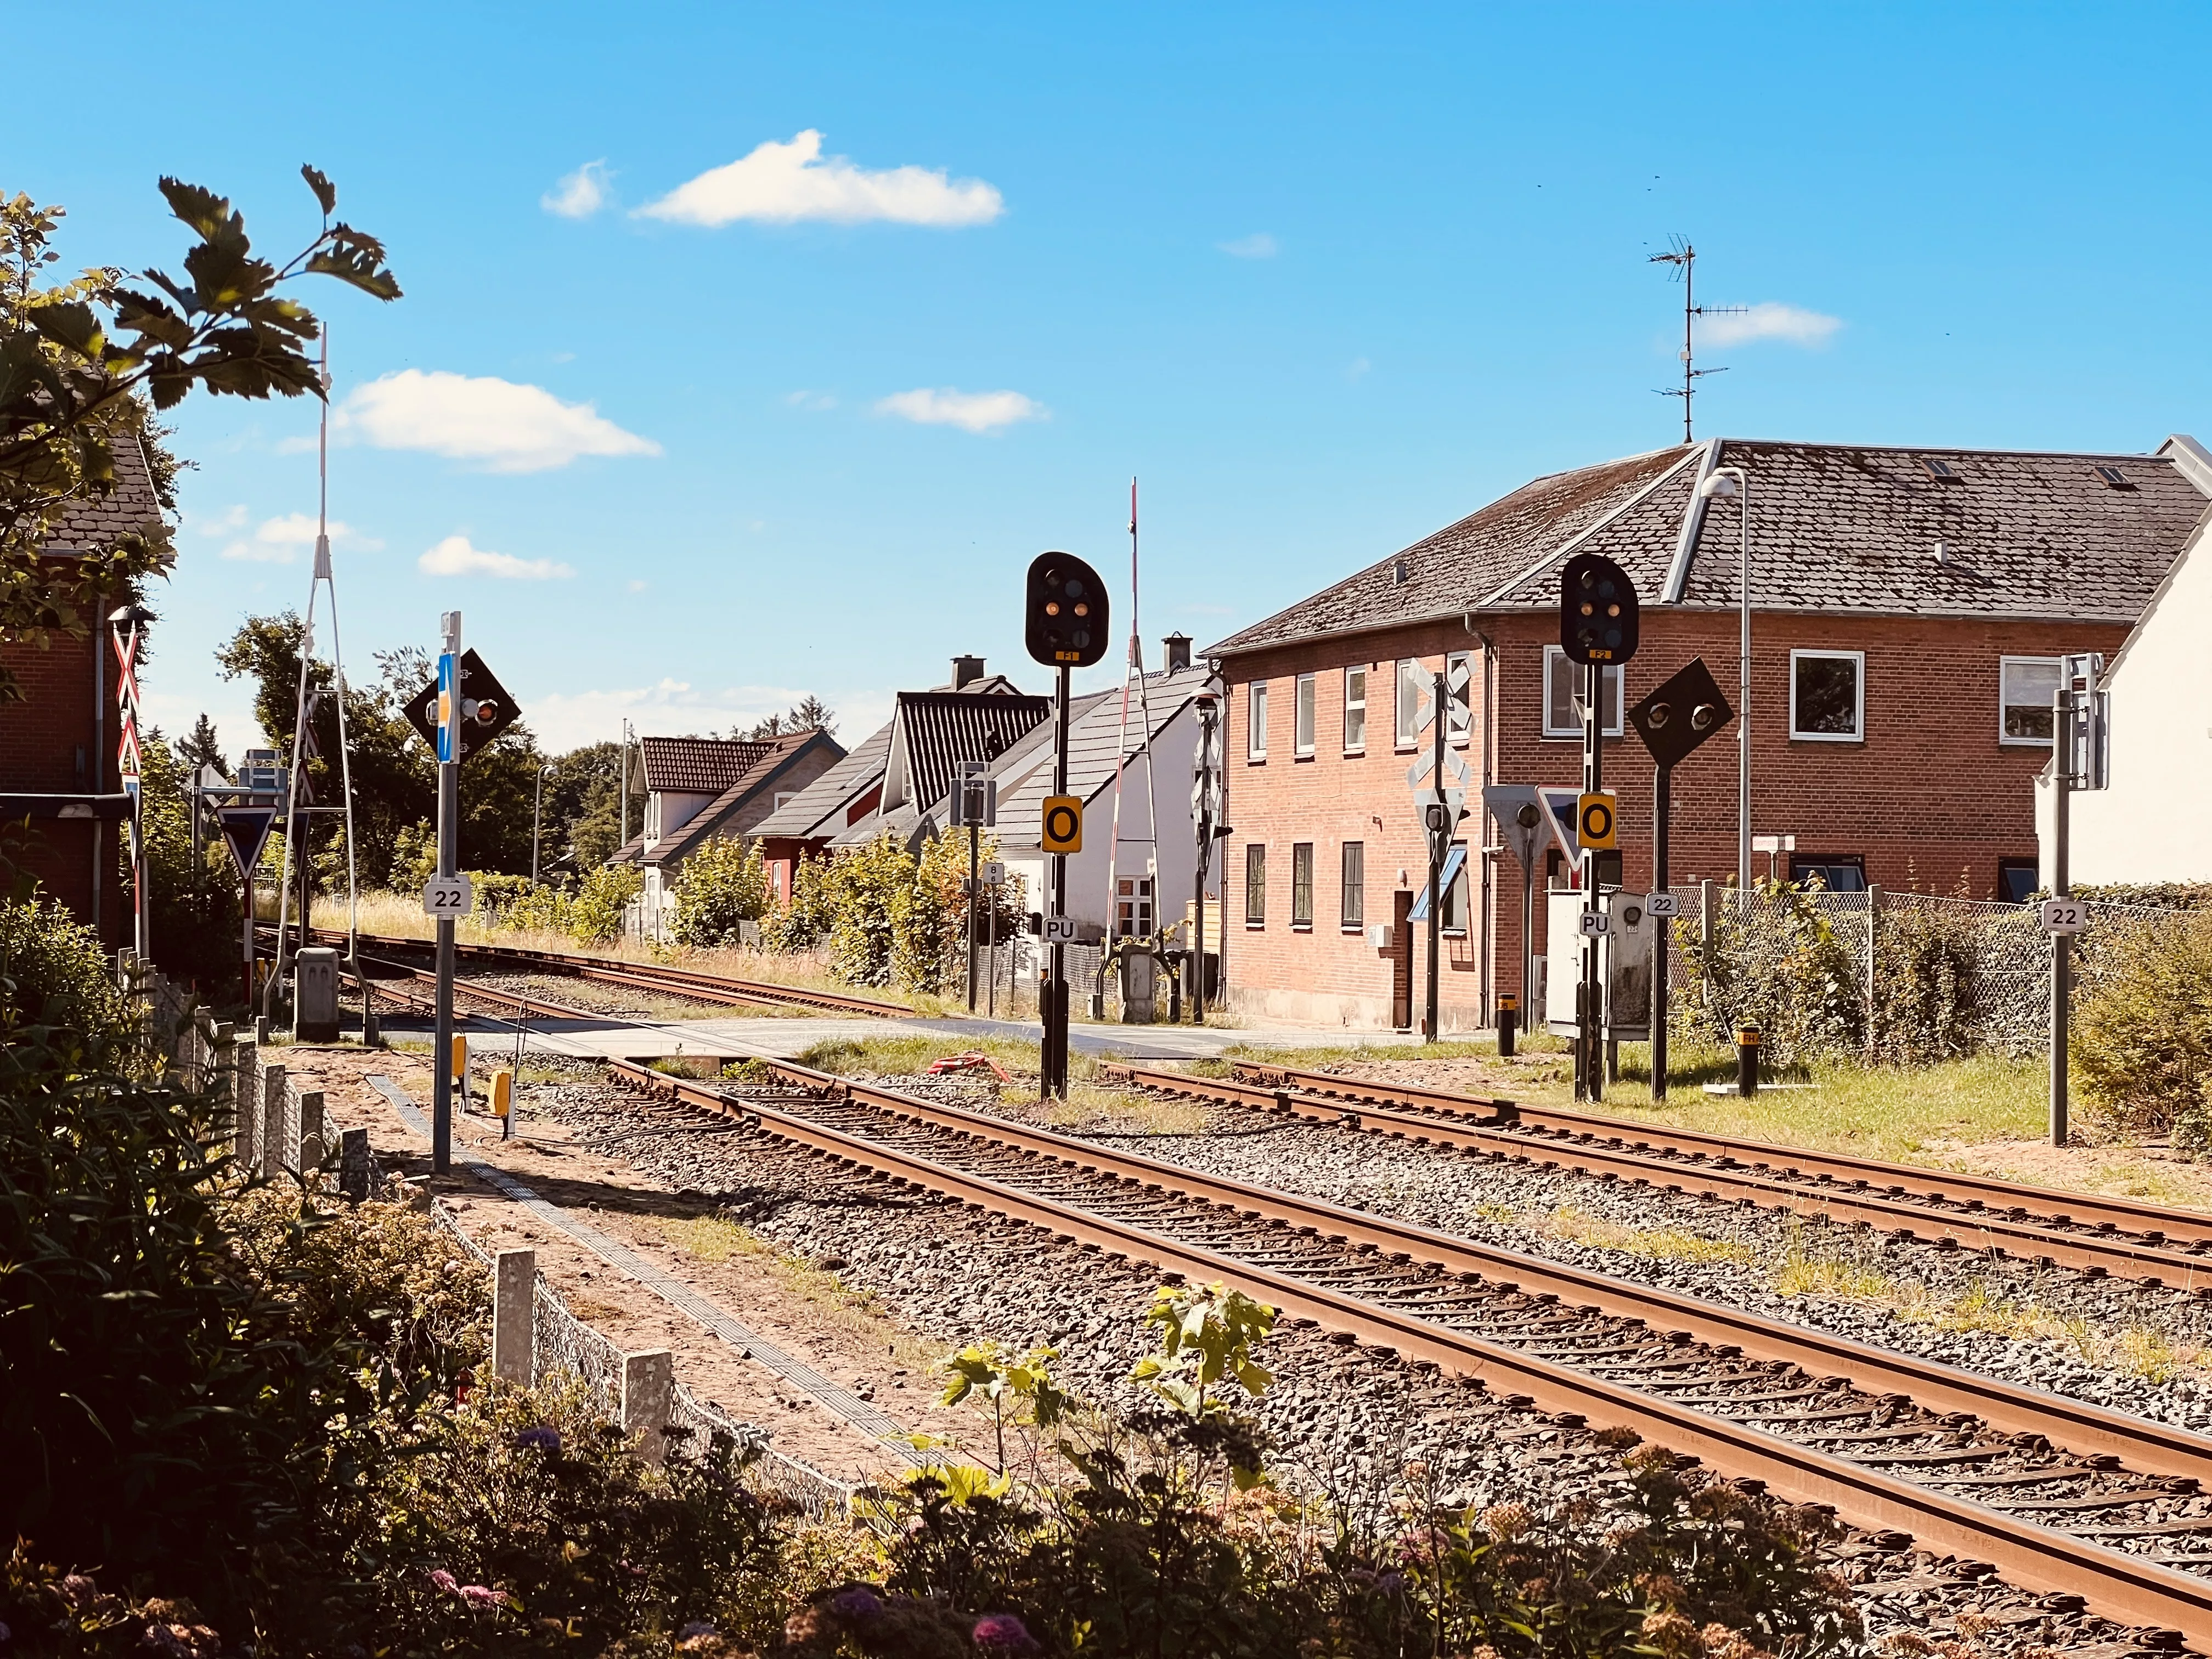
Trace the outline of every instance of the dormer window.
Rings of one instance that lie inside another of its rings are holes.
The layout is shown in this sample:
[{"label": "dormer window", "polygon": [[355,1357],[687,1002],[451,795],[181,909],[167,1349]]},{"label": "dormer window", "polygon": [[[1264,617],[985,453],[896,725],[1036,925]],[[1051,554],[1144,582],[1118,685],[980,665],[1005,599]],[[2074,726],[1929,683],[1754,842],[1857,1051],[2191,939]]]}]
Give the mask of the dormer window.
[{"label": "dormer window", "polygon": [[1963,482],[1961,476],[1947,461],[1923,457],[1920,463],[1930,482],[1941,484],[1954,484]]},{"label": "dormer window", "polygon": [[2135,483],[2117,465],[2100,464],[2094,466],[2094,472],[2107,488],[2118,490],[2133,490],[2136,489]]}]

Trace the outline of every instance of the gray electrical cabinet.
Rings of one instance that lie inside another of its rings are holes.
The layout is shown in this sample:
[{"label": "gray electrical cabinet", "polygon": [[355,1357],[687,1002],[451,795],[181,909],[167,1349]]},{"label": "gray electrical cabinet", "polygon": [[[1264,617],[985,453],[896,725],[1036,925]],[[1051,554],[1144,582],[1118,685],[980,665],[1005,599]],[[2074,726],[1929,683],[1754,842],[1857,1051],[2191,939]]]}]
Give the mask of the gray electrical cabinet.
[{"label": "gray electrical cabinet", "polygon": [[1158,961],[1149,949],[1137,948],[1125,940],[1120,959],[1121,991],[1123,1023],[1150,1024],[1156,1020]]},{"label": "gray electrical cabinet", "polygon": [[[1650,916],[1646,895],[1613,891],[1601,896],[1607,931],[1601,937],[1601,970],[1607,1034],[1615,1041],[1649,1042],[1653,1015],[1654,963],[1662,926]],[[1543,1024],[1553,1034],[1569,1037],[1577,1035],[1576,1000],[1582,976],[1582,892],[1555,888],[1547,893]]]},{"label": "gray electrical cabinet", "polygon": [[339,1037],[339,953],[328,946],[301,949],[295,960],[295,1037],[303,1042],[336,1042]]}]

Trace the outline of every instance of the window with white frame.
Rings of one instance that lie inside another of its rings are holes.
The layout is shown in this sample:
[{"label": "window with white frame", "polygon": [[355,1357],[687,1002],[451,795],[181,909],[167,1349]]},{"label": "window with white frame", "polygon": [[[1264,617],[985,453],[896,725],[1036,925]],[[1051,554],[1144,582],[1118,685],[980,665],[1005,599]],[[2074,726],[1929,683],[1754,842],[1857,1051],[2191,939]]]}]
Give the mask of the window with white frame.
[{"label": "window with white frame", "polygon": [[1298,757],[1310,757],[1315,753],[1316,686],[1315,675],[1310,673],[1298,676],[1295,684],[1294,705],[1294,754]]},{"label": "window with white frame", "polygon": [[1421,663],[1414,659],[1401,659],[1396,665],[1395,684],[1395,733],[1396,747],[1408,750],[1415,745],[1419,734],[1419,718],[1423,676]]},{"label": "window with white frame", "polygon": [[1364,753],[1368,668],[1362,665],[1348,666],[1344,670],[1344,705],[1343,735],[1344,750],[1347,755]]},{"label": "window with white frame", "polygon": [[[1585,684],[1585,669],[1568,659],[1561,647],[1547,646],[1545,659],[1544,736],[1581,738],[1583,729],[1577,707]],[[1625,730],[1624,689],[1621,669],[1609,666],[1603,670],[1606,736],[1620,737]]]},{"label": "window with white frame", "polygon": [[1468,931],[1470,909],[1469,898],[1469,878],[1465,842],[1453,842],[1454,848],[1460,854],[1457,869],[1443,895],[1443,902],[1439,920],[1441,932],[1449,936],[1464,936]]},{"label": "window with white frame", "polygon": [[[1448,692],[1448,737],[1455,745],[1465,746],[1471,739],[1472,724],[1473,665],[1471,653],[1461,652],[1449,654],[1446,665]],[[1456,683],[1457,690],[1448,689]]]},{"label": "window with white frame", "polygon": [[1832,742],[1863,741],[1864,653],[1850,651],[1793,650],[1791,653],[1790,734],[1793,739]]},{"label": "window with white frame", "polygon": [[2008,656],[2001,658],[2000,742],[2014,745],[2050,745],[2054,736],[2054,698],[2061,683],[2062,664],[2058,658]]},{"label": "window with white frame", "polygon": [[1264,761],[1267,752],[1268,684],[1264,681],[1250,683],[1249,690],[1248,718],[1248,760]]}]

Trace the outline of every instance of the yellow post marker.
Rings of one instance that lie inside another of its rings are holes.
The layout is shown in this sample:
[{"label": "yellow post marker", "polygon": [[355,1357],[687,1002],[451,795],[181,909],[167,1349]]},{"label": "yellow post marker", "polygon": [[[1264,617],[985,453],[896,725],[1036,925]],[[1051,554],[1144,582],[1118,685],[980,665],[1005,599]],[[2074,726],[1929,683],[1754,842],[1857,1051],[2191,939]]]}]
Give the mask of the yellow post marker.
[{"label": "yellow post marker", "polygon": [[456,1034],[452,1037],[450,1060],[452,1080],[465,1102],[467,1097],[467,1077],[468,1073],[467,1038],[465,1034]]},{"label": "yellow post marker", "polygon": [[489,1091],[491,1116],[503,1120],[510,1114],[514,1075],[512,1070],[501,1067],[492,1073]]}]

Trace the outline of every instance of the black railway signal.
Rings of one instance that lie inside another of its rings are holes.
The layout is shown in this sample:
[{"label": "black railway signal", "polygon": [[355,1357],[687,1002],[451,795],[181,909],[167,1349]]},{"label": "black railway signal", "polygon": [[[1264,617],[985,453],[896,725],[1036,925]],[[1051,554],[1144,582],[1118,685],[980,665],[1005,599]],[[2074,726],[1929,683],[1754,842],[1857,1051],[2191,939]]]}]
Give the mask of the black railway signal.
[{"label": "black railway signal", "polygon": [[1039,556],[1029,568],[1025,605],[1025,644],[1030,655],[1039,663],[1057,667],[1087,667],[1102,660],[1108,648],[1109,607],[1106,588],[1094,570],[1083,561],[1064,552],[1049,551]]},{"label": "black railway signal", "polygon": [[1702,659],[1698,657],[1655,690],[1627,714],[1658,767],[1671,769],[1730,722],[1734,712]]},{"label": "black railway signal", "polygon": [[1620,566],[1601,556],[1581,553],[1570,560],[1562,571],[1560,623],[1562,647],[1570,660],[1581,665],[1618,665],[1634,656],[1639,639],[1639,604],[1633,584]]}]

